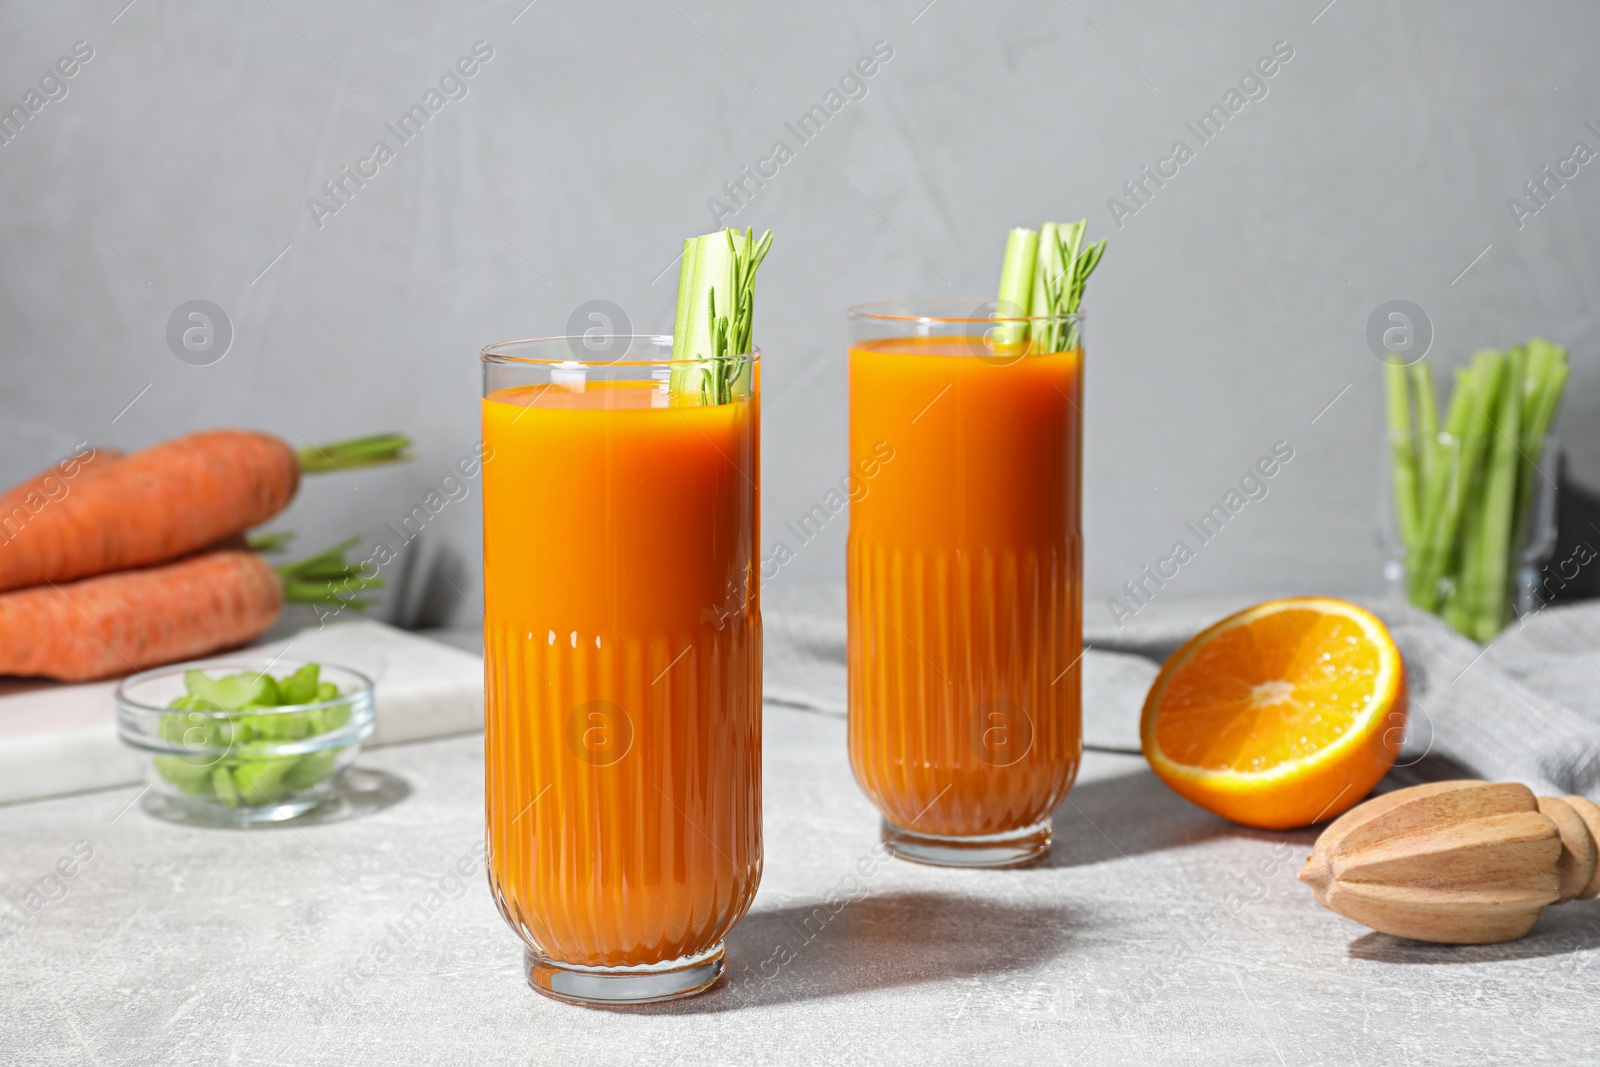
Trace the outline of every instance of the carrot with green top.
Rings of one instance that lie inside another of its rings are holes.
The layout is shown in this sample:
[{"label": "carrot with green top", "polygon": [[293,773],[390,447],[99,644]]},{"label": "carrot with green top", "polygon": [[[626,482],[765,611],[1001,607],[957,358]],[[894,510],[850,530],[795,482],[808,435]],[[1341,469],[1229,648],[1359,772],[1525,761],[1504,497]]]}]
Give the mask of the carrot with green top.
[{"label": "carrot with green top", "polygon": [[115,461],[103,475],[89,478],[38,512],[0,516],[0,591],[71,580],[170,561],[202,549],[271,518],[288,504],[298,488],[300,469],[295,453],[279,439],[265,434],[238,430],[219,430],[193,434],[163,443]]},{"label": "carrot with green top", "polygon": [[359,594],[382,586],[384,580],[343,557],[360,539],[353,538],[306,559],[275,568],[245,546],[211,549],[172,563],[0,594],[0,674],[82,681],[125,674],[242,645],[266,633],[279,619],[285,602],[365,609]]},{"label": "carrot with green top", "polygon": [[38,676],[66,681],[82,681],[125,674],[243,644],[265,633],[279,617],[285,597],[276,569],[251,551],[224,550],[205,553],[164,565],[0,594],[0,675]]},{"label": "carrot with green top", "polygon": [[[125,455],[118,449],[93,446],[83,443],[70,455],[0,494],[0,541],[4,540],[3,526],[8,518],[13,526],[26,522],[26,518],[65,497],[80,480],[104,471]],[[19,520],[17,510],[23,509]]]},{"label": "carrot with green top", "polygon": [[82,446],[75,455],[0,496],[0,592],[167,562],[219,544],[273,517],[292,501],[302,472],[332,471],[406,459],[409,439],[399,434],[385,434],[294,450],[271,434],[227,429],[193,433],[129,455]]}]

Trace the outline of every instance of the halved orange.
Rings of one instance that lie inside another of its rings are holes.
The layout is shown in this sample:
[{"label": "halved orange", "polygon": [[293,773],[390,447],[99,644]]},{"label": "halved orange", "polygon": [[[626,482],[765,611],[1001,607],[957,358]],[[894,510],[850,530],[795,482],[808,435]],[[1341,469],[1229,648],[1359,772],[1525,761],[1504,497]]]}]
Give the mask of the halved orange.
[{"label": "halved orange", "polygon": [[1408,702],[1403,658],[1379,618],[1353,604],[1333,598],[1301,597],[1268,601],[1224,619],[1190,639],[1166,662],[1146,697],[1141,720],[1142,749],[1156,774],[1180,795],[1217,814],[1242,824],[1273,829],[1300,827],[1334,817],[1361,801],[1394,763],[1403,736]]}]

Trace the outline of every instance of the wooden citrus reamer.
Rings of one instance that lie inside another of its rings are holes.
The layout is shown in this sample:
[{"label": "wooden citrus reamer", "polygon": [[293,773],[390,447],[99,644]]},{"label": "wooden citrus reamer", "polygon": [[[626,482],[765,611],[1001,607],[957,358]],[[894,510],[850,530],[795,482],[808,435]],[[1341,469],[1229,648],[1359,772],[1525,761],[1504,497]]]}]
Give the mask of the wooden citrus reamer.
[{"label": "wooden citrus reamer", "polygon": [[1371,799],[1341,816],[1321,834],[1299,877],[1311,886],[1320,904],[1381,932],[1431,942],[1479,944],[1512,940],[1529,934],[1546,905],[1600,895],[1600,807],[1583,797],[1537,797],[1522,784],[1450,781],[1407,788]]}]

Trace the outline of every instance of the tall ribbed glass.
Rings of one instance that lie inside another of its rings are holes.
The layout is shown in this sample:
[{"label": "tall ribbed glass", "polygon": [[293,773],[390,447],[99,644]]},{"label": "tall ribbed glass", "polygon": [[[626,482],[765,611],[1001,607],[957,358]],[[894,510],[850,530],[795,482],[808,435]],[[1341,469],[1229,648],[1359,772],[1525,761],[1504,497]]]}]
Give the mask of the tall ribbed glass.
[{"label": "tall ribbed glass", "polygon": [[587,1003],[641,1003],[689,995],[708,987],[722,972],[723,938],[748,908],[761,876],[761,628],[756,560],[759,469],[757,355],[741,356],[730,402],[712,403],[673,374],[698,375],[698,367],[671,362],[671,337],[615,337],[606,358],[595,359],[584,338],[556,338],[495,344],[483,350],[486,817],[490,882],[502,914],[524,940],[529,981],[547,995]]},{"label": "tall ribbed glass", "polygon": [[[907,859],[947,866],[1009,866],[1035,859],[1050,847],[1052,812],[1071,788],[1080,763],[1082,320],[994,320],[990,307],[974,301],[868,305],[851,310],[849,452],[853,485],[848,546],[849,744],[855,777],[883,815],[882,837],[892,852]],[[1041,352],[1022,339],[1046,324],[1068,326],[1075,341],[1067,351]]]}]

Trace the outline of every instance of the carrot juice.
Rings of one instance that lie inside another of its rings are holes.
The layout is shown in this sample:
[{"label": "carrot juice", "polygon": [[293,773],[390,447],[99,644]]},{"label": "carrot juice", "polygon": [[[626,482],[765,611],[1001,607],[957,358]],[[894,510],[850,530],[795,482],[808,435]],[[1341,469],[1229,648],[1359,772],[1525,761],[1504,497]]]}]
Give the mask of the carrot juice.
[{"label": "carrot juice", "polygon": [[861,322],[858,314],[850,356],[850,455],[853,465],[867,461],[876,442],[889,442],[896,458],[878,469],[865,494],[851,504],[848,554],[850,755],[856,778],[884,816],[884,839],[894,853],[923,862],[964,866],[1002,866],[1031,860],[1049,848],[1051,813],[1073,784],[1081,754],[1079,655],[1081,650],[1080,423],[1082,349],[1050,353],[998,350],[958,321],[947,332],[908,336],[905,322]]},{"label": "carrot juice", "polygon": [[545,343],[518,342],[485,350],[484,489],[486,812],[490,882],[501,913],[526,942],[530,981],[543,992],[574,1001],[607,1002],[669,999],[705,987],[721,973],[722,938],[748,908],[761,873],[760,740],[761,629],[756,568],[758,452],[756,387],[726,403],[684,402],[667,394],[664,368],[528,361],[490,365],[498,350]]}]

